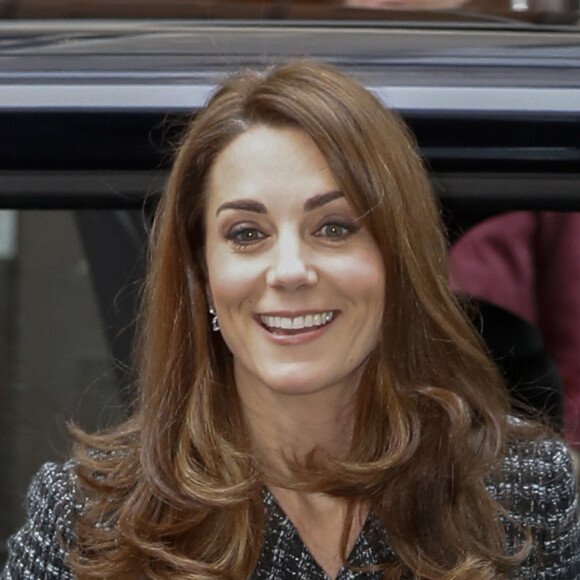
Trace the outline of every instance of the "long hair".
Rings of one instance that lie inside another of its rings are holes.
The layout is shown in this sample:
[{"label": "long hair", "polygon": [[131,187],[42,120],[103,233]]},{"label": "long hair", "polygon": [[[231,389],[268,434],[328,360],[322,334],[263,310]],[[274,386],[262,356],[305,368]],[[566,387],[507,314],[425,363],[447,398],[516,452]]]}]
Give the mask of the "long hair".
[{"label": "long hair", "polygon": [[[233,378],[232,357],[219,333],[212,333],[208,312],[204,217],[209,172],[221,151],[238,136],[256,125],[299,128],[308,134],[322,152],[340,188],[378,245],[383,257],[387,283],[382,334],[365,367],[357,394],[352,448],[347,458],[322,457],[308,465],[293,465],[286,485],[295,489],[324,492],[350,501],[368,501],[383,521],[398,561],[383,563],[384,578],[398,578],[406,574],[425,579],[493,578],[508,571],[525,557],[525,549],[509,554],[500,515],[506,511],[488,494],[484,480],[498,470],[512,426],[507,422],[508,401],[504,385],[447,284],[446,243],[438,209],[414,141],[400,119],[357,83],[329,66],[300,62],[281,66],[264,75],[249,73],[227,80],[192,122],[181,143],[153,226],[150,268],[145,289],[139,329],[139,400],[132,418],[110,432],[89,435],[75,429],[77,472],[86,507],[77,527],[77,543],[70,560],[79,578],[142,577],[159,578],[250,579],[260,554],[265,524],[261,492],[265,477],[253,457]],[[349,521],[343,534],[342,555],[345,560]]]}]

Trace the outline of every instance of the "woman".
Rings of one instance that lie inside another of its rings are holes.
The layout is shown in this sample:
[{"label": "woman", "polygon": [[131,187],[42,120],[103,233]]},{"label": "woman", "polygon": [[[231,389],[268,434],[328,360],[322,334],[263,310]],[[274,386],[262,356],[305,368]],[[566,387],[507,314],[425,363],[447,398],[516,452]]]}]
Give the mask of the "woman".
[{"label": "woman", "polygon": [[140,398],[134,417],[108,434],[88,435],[76,430],[78,444],[74,462],[45,467],[30,488],[30,522],[13,539],[5,578],[225,578],[229,579],[338,578],[571,578],[579,574],[579,538],[574,481],[567,448],[542,428],[509,418],[505,389],[446,283],[446,246],[437,210],[421,161],[403,123],[353,80],[326,66],[299,62],[279,67],[266,76],[247,74],[226,82],[192,124],[181,145],[156,221],[141,329]]}]

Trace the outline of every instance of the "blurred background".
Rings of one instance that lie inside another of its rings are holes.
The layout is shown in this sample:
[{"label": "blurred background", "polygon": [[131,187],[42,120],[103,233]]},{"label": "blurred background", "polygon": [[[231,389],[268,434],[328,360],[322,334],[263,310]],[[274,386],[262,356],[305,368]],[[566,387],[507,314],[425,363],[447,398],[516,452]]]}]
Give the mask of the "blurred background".
[{"label": "blurred background", "polygon": [[407,13],[415,13],[415,18],[443,21],[453,19],[462,21],[495,18],[515,18],[538,22],[571,23],[577,21],[578,0],[166,0],[162,2],[154,0],[0,0],[0,17],[24,19],[29,18],[219,18],[270,19],[318,18],[323,19],[366,19],[370,17],[382,19],[405,19],[412,16]]}]

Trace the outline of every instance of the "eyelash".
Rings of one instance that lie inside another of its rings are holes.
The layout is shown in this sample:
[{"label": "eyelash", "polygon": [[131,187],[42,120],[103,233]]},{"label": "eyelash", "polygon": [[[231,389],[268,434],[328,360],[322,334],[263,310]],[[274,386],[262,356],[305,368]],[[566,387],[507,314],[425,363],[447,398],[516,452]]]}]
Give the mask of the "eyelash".
[{"label": "eyelash", "polygon": [[[256,243],[267,236],[257,228],[249,225],[240,225],[233,228],[226,234],[225,238],[237,248],[241,249],[246,248]],[[255,239],[245,241],[241,239],[241,236],[250,232],[255,232],[257,235]]]},{"label": "eyelash", "polygon": [[[351,235],[356,232],[361,228],[357,224],[335,220],[331,220],[321,225],[314,234],[315,237],[324,238],[331,243],[337,243],[343,241]],[[238,249],[245,249],[255,244],[268,236],[255,227],[242,224],[231,229],[224,237]],[[329,236],[322,233],[324,229],[334,226],[343,229],[339,236]],[[247,233],[257,234],[253,239],[243,240],[242,236],[249,234]]]},{"label": "eyelash", "polygon": [[[352,234],[357,232],[360,228],[357,224],[335,220],[331,220],[321,225],[321,226],[314,235],[318,237],[326,237],[328,241],[330,241],[334,243],[342,241],[349,237]],[[322,230],[332,226],[336,226],[342,229],[342,233],[338,236],[324,236],[324,234],[321,234]]]}]

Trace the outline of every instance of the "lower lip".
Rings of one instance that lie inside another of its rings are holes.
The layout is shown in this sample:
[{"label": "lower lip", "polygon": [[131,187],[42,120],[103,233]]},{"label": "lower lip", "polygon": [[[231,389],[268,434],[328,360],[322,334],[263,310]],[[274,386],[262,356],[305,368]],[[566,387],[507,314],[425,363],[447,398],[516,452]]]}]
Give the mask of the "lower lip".
[{"label": "lower lip", "polygon": [[284,345],[299,345],[307,343],[317,339],[331,326],[333,325],[337,317],[336,314],[333,320],[322,326],[304,330],[294,334],[276,334],[267,329],[260,321],[256,321],[265,334],[266,334],[268,338],[277,344]]}]

